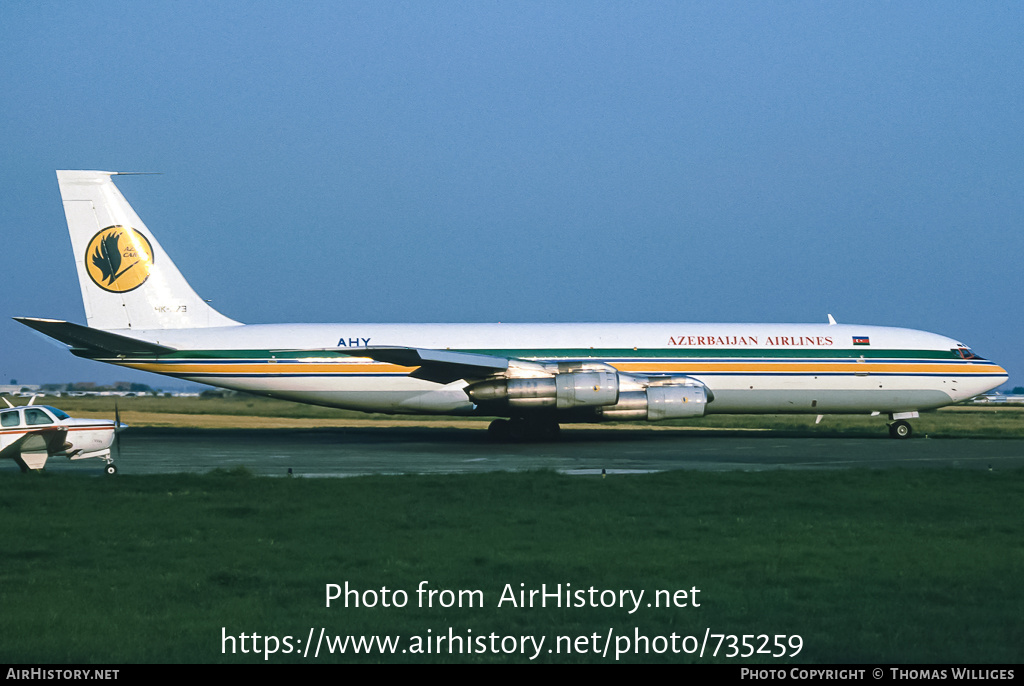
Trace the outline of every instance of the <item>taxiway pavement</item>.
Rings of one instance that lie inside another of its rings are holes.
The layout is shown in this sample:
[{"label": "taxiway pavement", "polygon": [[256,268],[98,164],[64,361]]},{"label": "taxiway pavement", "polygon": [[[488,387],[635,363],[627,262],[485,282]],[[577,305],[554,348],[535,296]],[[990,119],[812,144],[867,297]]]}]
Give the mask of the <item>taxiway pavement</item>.
[{"label": "taxiway pavement", "polygon": [[[381,474],[465,473],[549,469],[571,474],[632,473],[685,469],[714,470],[947,468],[1004,470],[1024,467],[1024,439],[914,439],[899,441],[885,437],[831,437],[781,436],[771,432],[663,431],[608,429],[564,429],[562,441],[547,443],[493,444],[483,430],[391,427],[386,428],[279,429],[263,430],[133,429],[121,435],[120,455],[116,462],[120,474],[201,473],[217,469],[244,468],[257,475],[285,476],[330,477]],[[46,469],[101,474],[102,462],[95,460],[72,463],[62,458],[51,458]]]}]

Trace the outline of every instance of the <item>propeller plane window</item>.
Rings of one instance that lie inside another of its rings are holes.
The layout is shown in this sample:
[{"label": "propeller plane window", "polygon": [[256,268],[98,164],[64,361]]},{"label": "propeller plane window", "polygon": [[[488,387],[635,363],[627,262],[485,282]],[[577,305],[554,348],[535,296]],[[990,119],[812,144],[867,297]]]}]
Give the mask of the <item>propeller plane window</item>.
[{"label": "propeller plane window", "polygon": [[70,415],[59,409],[48,405],[43,407],[58,420],[62,420],[69,419]]},{"label": "propeller plane window", "polygon": [[5,427],[16,427],[20,425],[19,410],[12,410],[10,411],[0,412],[0,426]]},{"label": "propeller plane window", "polygon": [[45,411],[40,408],[31,408],[25,410],[25,414],[26,424],[31,426],[52,424],[53,420]]}]

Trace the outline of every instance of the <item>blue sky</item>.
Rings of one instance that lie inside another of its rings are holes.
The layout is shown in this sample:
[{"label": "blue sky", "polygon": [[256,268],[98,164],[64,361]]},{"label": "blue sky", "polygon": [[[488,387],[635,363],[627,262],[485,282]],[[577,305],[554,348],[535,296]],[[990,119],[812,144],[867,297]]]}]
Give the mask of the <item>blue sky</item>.
[{"label": "blue sky", "polygon": [[841,322],[902,326],[951,335],[1008,368],[1012,385],[1024,385],[1021,311],[1024,198],[1023,4],[1018,3],[552,2],[5,2],[0,5],[0,93],[3,286],[0,292],[0,383],[131,380],[160,385],[164,379],[75,359],[9,319],[24,314],[85,322],[54,172],[55,168],[160,172],[164,175],[119,178],[118,185],[200,294],[231,318],[250,323],[289,321],[703,321],[824,322],[830,312]]}]

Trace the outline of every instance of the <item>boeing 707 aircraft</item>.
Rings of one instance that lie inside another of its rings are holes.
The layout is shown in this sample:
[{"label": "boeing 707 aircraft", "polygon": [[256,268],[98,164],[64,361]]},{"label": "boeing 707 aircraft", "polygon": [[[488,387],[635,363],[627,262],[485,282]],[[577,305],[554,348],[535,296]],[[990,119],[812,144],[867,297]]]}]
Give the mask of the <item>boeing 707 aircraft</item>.
[{"label": "boeing 707 aircraft", "polygon": [[57,171],[85,308],[87,326],[52,319],[16,318],[23,323],[69,346],[73,354],[102,362],[276,398],[360,411],[402,414],[482,415],[495,418],[488,429],[497,438],[551,438],[562,422],[676,419],[714,414],[797,413],[822,415],[838,413],[888,415],[892,437],[908,438],[919,411],[945,406],[991,390],[1007,380],[1007,372],[954,338],[916,330],[874,326],[829,324],[597,323],[553,324],[243,324],[222,315],[197,295],[113,183],[114,171]]}]

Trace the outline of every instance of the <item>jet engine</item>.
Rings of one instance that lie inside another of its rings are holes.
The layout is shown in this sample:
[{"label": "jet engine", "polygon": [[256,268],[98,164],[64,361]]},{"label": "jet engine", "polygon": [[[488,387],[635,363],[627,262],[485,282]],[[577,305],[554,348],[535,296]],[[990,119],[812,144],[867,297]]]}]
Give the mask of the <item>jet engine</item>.
[{"label": "jet engine", "polygon": [[618,402],[613,405],[596,408],[595,412],[601,421],[636,420],[647,420],[652,421],[703,416],[710,398],[707,389],[702,385],[652,385],[641,391],[632,391],[621,393]]},{"label": "jet engine", "polygon": [[549,409],[564,411],[563,420],[579,421],[660,420],[703,416],[707,405],[713,398],[709,390],[697,381],[686,376],[658,377],[636,376],[603,369],[560,372],[542,377],[492,379],[475,383],[464,389],[472,401],[483,406],[500,403],[513,412]]},{"label": "jet engine", "polygon": [[509,407],[519,409],[547,408],[552,407],[562,410],[584,407],[596,407],[614,405],[619,399],[619,375],[612,371],[599,370],[556,374],[552,377],[499,379],[480,382],[467,387],[465,391],[474,402],[482,403],[506,400]]}]

